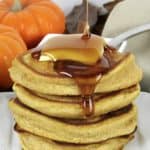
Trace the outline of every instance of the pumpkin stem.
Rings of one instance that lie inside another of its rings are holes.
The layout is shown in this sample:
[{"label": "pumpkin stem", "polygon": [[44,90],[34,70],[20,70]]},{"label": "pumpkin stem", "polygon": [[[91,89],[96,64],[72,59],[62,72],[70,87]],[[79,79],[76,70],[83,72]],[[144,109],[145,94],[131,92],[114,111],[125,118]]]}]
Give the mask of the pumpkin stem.
[{"label": "pumpkin stem", "polygon": [[20,0],[14,0],[14,2],[12,6],[11,10],[15,12],[18,11],[19,11],[23,8],[22,7]]}]

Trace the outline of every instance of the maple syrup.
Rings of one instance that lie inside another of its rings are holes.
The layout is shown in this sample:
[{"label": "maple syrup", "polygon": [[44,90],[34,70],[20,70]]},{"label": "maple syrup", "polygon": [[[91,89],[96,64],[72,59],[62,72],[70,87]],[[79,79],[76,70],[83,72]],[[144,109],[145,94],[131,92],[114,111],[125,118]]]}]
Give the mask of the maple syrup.
[{"label": "maple syrup", "polygon": [[89,9],[88,3],[89,5],[88,0],[84,0],[86,5],[86,18],[85,25],[82,38],[83,40],[87,40],[90,39],[91,35],[90,32],[89,19],[89,11],[88,7]]},{"label": "maple syrup", "polygon": [[31,55],[33,56],[31,57],[37,60],[39,60],[41,55],[41,50],[37,50],[39,51],[34,51]]},{"label": "maple syrup", "polygon": [[[101,49],[92,48],[87,47],[89,41],[90,43],[91,41],[92,35],[90,34],[88,22],[88,1],[86,0],[87,9],[86,10],[86,24],[85,29],[82,36],[81,37],[79,42],[74,44],[75,48],[70,48],[58,47],[57,49],[57,43],[55,50],[54,48],[46,50],[45,53],[50,57],[52,57],[51,61],[54,63],[54,70],[61,76],[66,76],[75,80],[80,90],[82,101],[81,105],[83,109],[84,113],[86,117],[92,116],[94,113],[94,101],[93,97],[96,85],[100,81],[102,76],[109,71],[120,62],[120,60],[113,57],[116,52],[117,54],[116,50],[105,45],[101,45]],[[42,55],[41,51],[37,51],[39,52],[34,52],[32,53],[32,57],[39,60],[40,56]],[[99,55],[99,51],[103,51],[103,56]],[[93,41],[93,45],[95,45],[95,41]],[[80,48],[80,44],[82,44],[82,48]],[[77,44],[79,48],[76,47]],[[64,39],[64,43],[66,42]]]},{"label": "maple syrup", "polygon": [[[59,59],[53,62],[54,64],[54,70],[61,76],[66,76],[75,80],[81,92],[82,104],[81,104],[83,109],[86,116],[91,116],[94,112],[94,102],[93,95],[97,84],[100,80],[103,75],[115,67],[122,59],[118,59],[116,54],[118,53],[115,49],[112,49],[108,46],[106,46],[104,52],[103,56],[95,63],[91,65],[84,63],[78,62],[80,61],[71,60],[71,58],[67,60],[62,58],[60,61]],[[33,52],[31,56],[35,59],[39,59],[40,55],[41,55],[41,51],[37,52]],[[76,49],[77,53],[79,53],[84,49]],[[72,57],[76,57],[74,53],[73,53]],[[88,54],[88,48],[87,50],[87,56]],[[88,58],[91,59],[92,56]],[[66,52],[67,54],[67,50],[66,48]],[[55,54],[53,51],[53,55]],[[51,51],[50,49],[49,52]]]}]

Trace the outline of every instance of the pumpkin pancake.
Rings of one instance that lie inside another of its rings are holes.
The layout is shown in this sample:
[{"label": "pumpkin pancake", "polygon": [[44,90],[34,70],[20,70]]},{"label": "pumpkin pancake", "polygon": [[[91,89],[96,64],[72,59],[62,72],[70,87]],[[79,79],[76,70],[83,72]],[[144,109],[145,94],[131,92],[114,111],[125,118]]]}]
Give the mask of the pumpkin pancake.
[{"label": "pumpkin pancake", "polygon": [[84,145],[74,144],[62,143],[58,142],[45,138],[39,136],[26,132],[19,132],[20,139],[22,146],[24,150],[63,150],[61,149],[68,150],[119,150],[123,148],[125,144],[127,144],[133,138],[133,134],[128,135],[111,139],[107,140],[106,141],[94,144],[88,144]]},{"label": "pumpkin pancake", "polygon": [[[19,84],[31,90],[41,93],[45,94],[58,95],[80,95],[81,93],[74,79],[71,78],[58,75],[54,70],[53,65],[53,63],[46,61],[43,62],[33,59],[31,53],[27,53],[22,56],[17,58],[13,61],[13,64],[9,71],[12,79],[15,83]],[[118,53],[117,59],[121,62],[118,64],[107,73],[102,76],[100,81],[97,84],[94,92],[97,93],[106,93],[114,91],[117,91],[122,89],[127,88],[136,84],[141,80],[142,76],[142,72],[140,68],[135,64],[135,59],[133,55],[131,54],[125,55],[127,56],[122,59],[123,55]],[[114,57],[116,56],[111,56]]]},{"label": "pumpkin pancake", "polygon": [[24,130],[43,137],[62,142],[81,144],[97,143],[108,139],[113,138],[120,136],[126,135],[131,133],[135,130],[137,123],[137,114],[136,107],[133,105],[129,105],[131,106],[126,109],[121,110],[118,112],[112,113],[111,115],[105,116],[103,120],[98,121],[94,123],[86,124],[74,124],[63,120],[50,117],[46,116],[34,111],[23,105],[18,101],[16,100],[11,100],[9,103],[10,108],[12,111],[16,120],[17,124]]},{"label": "pumpkin pancake", "polygon": [[[63,96],[45,95],[40,93],[40,94],[33,91],[27,89],[20,85],[16,84],[15,84],[13,88],[20,102],[36,111],[40,112],[46,115],[59,118],[80,119],[85,117],[83,110],[81,106],[81,98],[78,96]],[[138,94],[139,96],[140,89],[139,85],[136,85],[129,88],[121,90],[116,92],[104,94],[105,95],[100,94],[96,94],[94,100],[95,98],[95,112],[93,115],[94,118],[112,111],[117,110],[126,106],[133,102],[137,96]]]}]

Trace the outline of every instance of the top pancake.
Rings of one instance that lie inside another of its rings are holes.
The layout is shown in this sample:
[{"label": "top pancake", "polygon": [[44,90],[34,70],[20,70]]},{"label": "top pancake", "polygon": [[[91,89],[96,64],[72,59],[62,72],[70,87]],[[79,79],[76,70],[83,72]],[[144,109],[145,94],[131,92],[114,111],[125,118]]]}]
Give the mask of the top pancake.
[{"label": "top pancake", "polygon": [[[31,90],[45,94],[58,95],[79,95],[81,94],[77,84],[76,83],[74,79],[68,77],[64,77],[57,74],[53,69],[53,63],[49,62],[40,62],[32,58],[31,53],[29,52],[20,57],[16,58],[13,62],[12,66],[9,71],[10,71],[10,75],[13,81]],[[96,86],[94,94],[95,93],[103,93],[115,91],[122,89],[127,88],[138,83],[141,80],[142,76],[142,72],[140,68],[136,65],[134,56],[132,54],[128,54],[121,62],[107,73],[103,75],[101,79]],[[120,57],[121,59],[121,55],[120,53]]]}]

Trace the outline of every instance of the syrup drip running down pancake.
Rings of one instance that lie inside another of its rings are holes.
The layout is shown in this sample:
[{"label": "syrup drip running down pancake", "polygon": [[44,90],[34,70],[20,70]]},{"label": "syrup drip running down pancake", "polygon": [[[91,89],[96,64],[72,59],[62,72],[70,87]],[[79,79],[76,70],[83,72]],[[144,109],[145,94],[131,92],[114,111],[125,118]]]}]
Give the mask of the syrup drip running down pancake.
[{"label": "syrup drip running down pancake", "polygon": [[[95,89],[96,85],[99,81],[104,73],[106,73],[110,70],[117,64],[120,62],[116,58],[114,59],[111,57],[112,53],[116,53],[118,52],[107,47],[103,39],[97,36],[93,35],[90,34],[90,29],[88,21],[88,0],[86,0],[86,18],[85,27],[82,35],[81,36],[71,35],[67,37],[66,35],[62,36],[61,38],[57,37],[56,40],[50,41],[50,47],[52,48],[45,49],[38,52],[34,52],[32,53],[32,57],[41,61],[43,57],[47,59],[45,60],[52,61],[54,64],[54,70],[61,76],[66,76],[74,79],[76,82],[81,93],[82,102],[82,106],[85,114],[85,116],[91,116],[94,112],[94,101],[93,96]],[[104,50],[105,47],[105,52]]]},{"label": "syrup drip running down pancake", "polygon": [[[64,39],[60,41],[60,39],[56,37],[56,41],[63,43],[64,40],[65,42],[64,46],[62,49],[60,45],[56,45],[59,47],[57,48],[53,48],[55,43],[55,42],[50,41],[53,43],[52,48],[49,49],[45,48],[43,50],[32,52],[32,58],[40,60],[45,55],[46,61],[50,61],[54,63],[54,70],[61,76],[66,76],[75,80],[81,92],[82,104],[83,109],[85,114],[85,116],[91,116],[94,112],[94,102],[93,95],[96,85],[100,80],[103,74],[107,73],[109,71],[117,65],[126,55],[123,55],[121,60],[119,53],[115,50],[107,46],[101,37],[95,38],[95,35],[91,35],[89,39],[87,38],[82,38],[82,36],[78,36],[78,38],[74,36],[70,37],[66,48],[66,40],[64,35]],[[69,46],[74,48],[68,48]],[[76,39],[75,40],[71,39],[72,38]],[[99,42],[97,39],[99,38]],[[96,45],[96,43],[100,43],[98,44]],[[91,47],[93,46],[94,48]],[[98,47],[97,49],[96,46]]]}]

